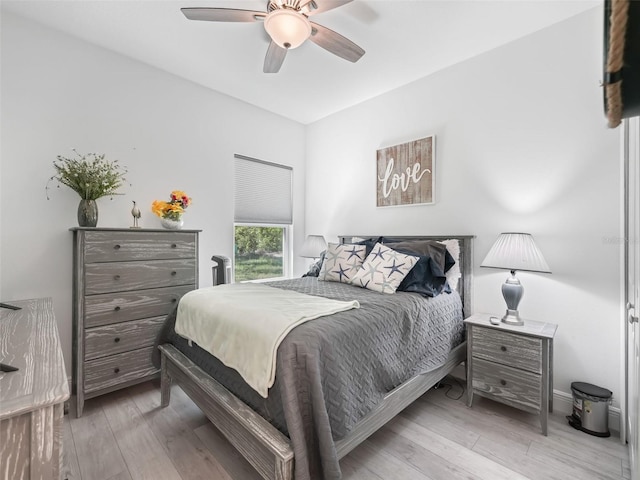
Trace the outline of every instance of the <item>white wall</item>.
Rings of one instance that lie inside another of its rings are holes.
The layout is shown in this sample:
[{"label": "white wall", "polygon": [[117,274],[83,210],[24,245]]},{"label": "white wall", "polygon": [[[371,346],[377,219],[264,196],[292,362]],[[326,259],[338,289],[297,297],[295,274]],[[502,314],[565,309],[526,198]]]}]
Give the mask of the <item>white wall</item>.
[{"label": "white wall", "polygon": [[[71,146],[82,152],[105,153],[109,159],[118,159],[128,167],[131,186],[122,189],[123,196],[99,199],[99,227],[129,227],[132,223],[130,210],[134,199],[142,209],[141,227],[160,228],[160,221],[149,211],[153,199],[167,199],[172,189],[184,189],[194,200],[185,215],[185,228],[202,229],[200,248],[200,284],[211,285],[211,254],[232,255],[233,231],[233,155],[237,153],[294,167],[294,243],[299,246],[303,242],[304,186],[304,126],[150,67],[3,11],[1,28],[2,98],[1,120],[0,205],[12,207],[3,213],[0,222],[1,300],[52,296],[68,369],[71,364],[71,333],[72,235],[68,229],[77,225],[76,213],[79,197],[67,187],[52,191],[48,202],[45,195],[46,180],[54,173],[52,163],[58,154],[71,154]],[[296,258],[296,271],[305,269],[306,261]],[[287,143],[274,133],[288,131]]]},{"label": "white wall", "polygon": [[[602,56],[602,13],[598,8],[317,122],[307,127],[306,230],[320,233],[334,240],[338,234],[475,234],[475,311],[502,314],[506,308],[499,289],[509,273],[478,267],[500,231],[532,232],[554,274],[518,273],[526,291],[519,308],[522,317],[558,323],[555,345],[555,389],[569,393],[571,381],[581,380],[611,389],[616,397],[620,392],[620,242],[603,240],[620,236],[620,180],[618,132],[606,129],[600,88]],[[435,134],[436,138],[437,173],[435,206],[376,208],[376,149]]]}]

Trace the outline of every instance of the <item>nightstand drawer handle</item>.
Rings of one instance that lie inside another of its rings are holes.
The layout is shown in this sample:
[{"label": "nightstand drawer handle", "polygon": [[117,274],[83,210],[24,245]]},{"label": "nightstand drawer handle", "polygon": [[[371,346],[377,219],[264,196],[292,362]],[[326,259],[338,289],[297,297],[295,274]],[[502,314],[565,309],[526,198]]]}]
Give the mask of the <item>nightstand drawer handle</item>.
[{"label": "nightstand drawer handle", "polygon": [[120,306],[116,306],[115,308],[114,306],[114,311],[120,311],[121,309],[121,307]]},{"label": "nightstand drawer handle", "polygon": [[120,279],[120,275],[114,275],[114,280],[118,280]]},{"label": "nightstand drawer handle", "polygon": [[171,248],[173,249],[177,248],[177,244],[173,243],[175,244],[171,244]]},{"label": "nightstand drawer handle", "polygon": [[176,298],[172,298],[171,301],[171,303],[175,303],[179,300]]},{"label": "nightstand drawer handle", "polygon": [[115,246],[114,244],[114,249],[117,250],[119,250],[121,247],[121,245],[117,244]]},{"label": "nightstand drawer handle", "polygon": [[171,276],[173,276],[177,275],[177,272],[176,271],[172,271],[171,274]]},{"label": "nightstand drawer handle", "polygon": [[500,347],[501,351],[505,352],[507,351],[507,347],[506,346],[502,346]]},{"label": "nightstand drawer handle", "polygon": [[500,380],[500,384],[503,386],[506,386],[507,382],[504,380]]},{"label": "nightstand drawer handle", "polygon": [[115,337],[114,340],[115,343],[119,343],[120,341],[120,337]]},{"label": "nightstand drawer handle", "polygon": [[120,372],[120,368],[119,367],[115,367],[117,368],[114,368],[114,373],[117,374]]}]

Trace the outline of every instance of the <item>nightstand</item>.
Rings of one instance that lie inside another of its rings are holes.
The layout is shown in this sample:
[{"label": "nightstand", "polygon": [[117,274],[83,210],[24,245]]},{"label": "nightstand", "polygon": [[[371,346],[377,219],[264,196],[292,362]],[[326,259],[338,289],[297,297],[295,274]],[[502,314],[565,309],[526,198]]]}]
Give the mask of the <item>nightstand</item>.
[{"label": "nightstand", "polygon": [[467,327],[467,403],[471,408],[474,394],[526,411],[539,414],[543,434],[547,436],[547,425],[548,413],[553,411],[553,339],[557,328],[556,324],[526,320],[522,326],[512,326],[502,323],[494,325],[489,322],[490,314],[475,314],[464,321]]}]

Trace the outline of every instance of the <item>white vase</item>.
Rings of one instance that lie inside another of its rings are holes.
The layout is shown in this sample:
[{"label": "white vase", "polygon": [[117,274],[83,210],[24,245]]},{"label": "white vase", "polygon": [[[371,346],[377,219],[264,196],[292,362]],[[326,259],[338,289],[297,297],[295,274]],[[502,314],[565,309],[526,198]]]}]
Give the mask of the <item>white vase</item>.
[{"label": "white vase", "polygon": [[181,218],[178,220],[174,220],[167,218],[161,218],[161,224],[163,228],[171,230],[177,230],[182,229],[183,223],[183,219]]}]

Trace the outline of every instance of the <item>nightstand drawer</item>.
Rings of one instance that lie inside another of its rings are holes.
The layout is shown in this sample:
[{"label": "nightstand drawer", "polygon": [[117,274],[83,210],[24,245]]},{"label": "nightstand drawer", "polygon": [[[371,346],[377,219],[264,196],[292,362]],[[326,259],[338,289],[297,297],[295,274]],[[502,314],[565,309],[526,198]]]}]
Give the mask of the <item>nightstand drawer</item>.
[{"label": "nightstand drawer", "polygon": [[142,347],[153,346],[162,327],[166,318],[165,316],[149,318],[87,329],[85,332],[85,359],[88,360],[133,350]]},{"label": "nightstand drawer", "polygon": [[526,370],[538,374],[542,373],[542,340],[539,338],[530,337],[512,333],[504,332],[495,329],[481,328],[477,327],[472,329],[471,339],[473,347],[473,357],[490,361],[509,366]]},{"label": "nightstand drawer", "polygon": [[119,354],[85,362],[84,389],[86,393],[111,387],[124,383],[153,375],[159,372],[152,363],[152,354],[154,347],[152,346],[138,350]]},{"label": "nightstand drawer", "polygon": [[85,244],[84,257],[86,263],[122,261],[191,258],[196,257],[196,236],[192,233],[162,232],[149,232],[144,235],[134,231],[126,232],[108,232],[86,232],[85,237]]},{"label": "nightstand drawer", "polygon": [[196,262],[195,258],[181,260],[162,260],[142,262],[119,262],[100,264],[89,264],[85,266],[85,295],[135,290],[153,287],[162,287],[186,285],[196,285]]},{"label": "nightstand drawer", "polygon": [[473,389],[487,396],[494,397],[501,402],[516,407],[535,412],[540,412],[541,387],[542,389],[541,375],[535,374],[514,368],[478,359],[473,359]]},{"label": "nightstand drawer", "polygon": [[130,292],[122,292],[88,296],[85,300],[85,328],[111,324],[155,316],[166,315],[176,306],[182,296],[195,288],[195,284],[186,286],[170,287]]}]

